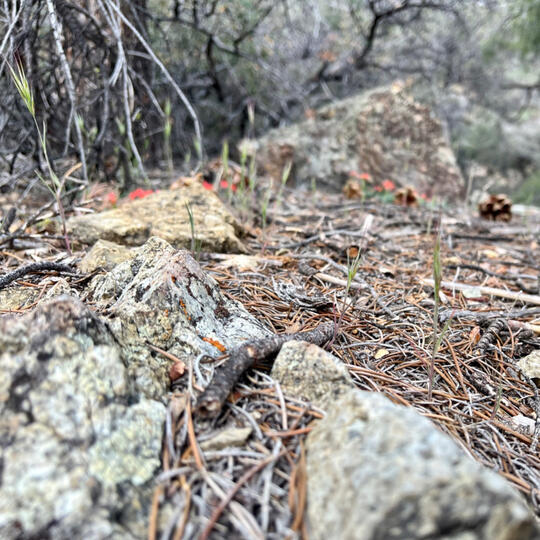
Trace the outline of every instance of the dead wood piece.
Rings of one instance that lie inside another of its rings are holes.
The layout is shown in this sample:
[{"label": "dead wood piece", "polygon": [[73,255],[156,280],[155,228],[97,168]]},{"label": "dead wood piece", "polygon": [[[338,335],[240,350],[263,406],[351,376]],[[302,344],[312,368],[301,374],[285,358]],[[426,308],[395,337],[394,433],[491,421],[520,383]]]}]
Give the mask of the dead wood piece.
[{"label": "dead wood piece", "polygon": [[250,368],[256,363],[278,353],[285,342],[296,340],[303,340],[317,345],[321,345],[330,340],[334,332],[334,323],[326,323],[312,330],[293,334],[281,334],[251,341],[244,344],[232,351],[228,360],[216,373],[208,386],[198,399],[196,408],[198,413],[205,417],[214,417],[219,413],[227,397],[244,372]]},{"label": "dead wood piece", "polygon": [[69,265],[53,262],[44,261],[42,262],[33,263],[23,266],[12,272],[4,275],[0,277],[0,289],[29,273],[41,271],[54,271],[68,273],[73,273],[73,269]]},{"label": "dead wood piece", "polygon": [[[540,305],[540,296],[527,294],[521,292],[517,292],[500,289],[484,286],[469,285],[461,283],[446,281],[442,281],[440,286],[445,288],[459,291],[476,290],[482,294],[496,296],[508,299],[521,301],[525,303]],[[433,287],[434,283],[433,279],[426,279],[420,279],[421,284]]]}]

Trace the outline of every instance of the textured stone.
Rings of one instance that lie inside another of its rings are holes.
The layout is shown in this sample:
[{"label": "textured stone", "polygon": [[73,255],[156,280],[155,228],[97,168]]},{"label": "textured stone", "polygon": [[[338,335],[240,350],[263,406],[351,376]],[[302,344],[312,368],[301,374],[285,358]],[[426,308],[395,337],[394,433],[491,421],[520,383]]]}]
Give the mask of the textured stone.
[{"label": "textured stone", "polygon": [[440,432],[426,419],[411,409],[396,405],[383,395],[352,390],[329,406],[326,416],[309,435],[307,443],[308,515],[311,526],[311,537],[315,539],[412,539],[435,538],[502,540],[526,540],[540,537],[532,514],[513,489],[504,479],[472,460],[448,437]]},{"label": "textured stone", "polygon": [[306,399],[318,407],[325,408],[341,395],[355,386],[344,364],[334,356],[315,345],[300,341],[292,341],[284,344],[275,361],[271,373],[272,377],[280,382],[282,389],[285,393]]},{"label": "textured stone", "polygon": [[127,246],[140,246],[152,236],[157,236],[167,241],[177,248],[189,248],[192,241],[192,234],[186,204],[190,204],[193,215],[195,236],[200,242],[201,250],[217,252],[246,252],[245,248],[237,236],[241,231],[241,226],[220,201],[216,194],[203,188],[199,182],[190,182],[179,190],[167,190],[156,192],[142,199],[127,202],[117,208],[97,213],[70,218],[67,223],[70,236],[85,244],[93,244],[99,240],[106,240]]},{"label": "textured stone", "polygon": [[256,157],[260,167],[278,182],[287,163],[292,162],[292,179],[304,182],[315,181],[317,186],[340,191],[353,171],[370,174],[376,184],[390,178],[398,187],[410,185],[420,194],[455,197],[461,194],[464,188],[464,182],[449,144],[444,136],[441,124],[432,114],[429,108],[414,101],[401,86],[394,85],[390,87],[377,88],[353,97],[345,99],[319,109],[313,117],[303,122],[273,130],[256,142]]},{"label": "textured stone", "polygon": [[519,360],[518,365],[523,372],[527,377],[532,378],[540,379],[540,351],[536,350],[531,353],[525,357]]},{"label": "textured stone", "polygon": [[[33,307],[36,302],[43,301],[65,294],[75,294],[65,279],[60,277],[46,277],[41,282],[39,287],[30,287],[26,286],[12,285],[0,290],[0,312],[20,311]],[[47,291],[43,295],[43,286]]]},{"label": "textured stone", "polygon": [[9,316],[0,319],[0,440],[2,471],[0,487],[0,538],[140,538],[146,535],[147,510],[153,488],[152,478],[160,463],[161,436],[166,410],[162,403],[140,398],[128,378],[118,345],[104,323],[75,298],[61,296],[40,305],[32,312],[21,317]]},{"label": "textured stone", "polygon": [[[178,251],[161,238],[151,238],[107,274],[95,276],[85,292],[99,310],[107,312],[107,320],[93,313],[76,298],[62,295],[41,303],[32,311],[22,316],[8,315],[0,319],[0,538],[105,538],[118,539],[147,537],[147,523],[155,476],[158,472],[169,385],[168,371],[171,361],[147,346],[153,344],[189,362],[198,354],[221,355],[221,347],[230,348],[247,339],[270,334],[241,305],[224,297],[213,279],[207,275],[186,251]],[[211,444],[240,444],[251,433],[250,428],[228,434],[235,437],[215,441]],[[70,288],[64,279],[54,278],[56,282],[47,294],[54,295]]]},{"label": "textured stone", "polygon": [[37,300],[40,291],[35,288],[12,285],[1,290],[0,291],[0,311],[6,312],[22,310],[32,305]]},{"label": "textured stone", "polygon": [[134,250],[136,257],[120,264],[107,274],[94,277],[88,292],[101,307],[107,307],[109,316],[109,326],[122,349],[130,378],[147,398],[163,399],[169,386],[169,369],[171,361],[149,349],[149,343],[167,351],[187,364],[193,358],[203,353],[214,357],[222,354],[219,347],[229,349],[248,339],[268,335],[269,331],[260,324],[239,304],[223,296],[215,280],[206,274],[188,252],[175,249],[162,239],[153,237],[143,246]]},{"label": "textured stone", "polygon": [[79,270],[84,273],[90,273],[98,269],[102,269],[107,271],[111,270],[118,264],[134,257],[134,252],[130,249],[124,246],[105,240],[99,239],[85,255],[78,265]]},{"label": "textured stone", "polygon": [[283,347],[272,373],[286,393],[295,397],[303,396],[326,409],[326,415],[307,437],[307,513],[310,539],[319,540],[337,538],[344,540],[440,539],[467,540],[530,540],[540,538],[533,514],[515,491],[503,478],[472,460],[449,437],[437,430],[431,422],[412,409],[397,405],[381,394],[360,391],[350,387],[350,382],[338,360],[315,346],[301,343],[290,343]]}]

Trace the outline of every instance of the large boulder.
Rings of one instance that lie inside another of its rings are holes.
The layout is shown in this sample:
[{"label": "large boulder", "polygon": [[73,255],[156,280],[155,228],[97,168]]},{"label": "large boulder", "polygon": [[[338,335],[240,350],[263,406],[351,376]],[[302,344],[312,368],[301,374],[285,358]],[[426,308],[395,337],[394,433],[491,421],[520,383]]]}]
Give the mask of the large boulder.
[{"label": "large boulder", "polygon": [[153,473],[159,468],[162,431],[166,408],[163,403],[140,396],[130,380],[118,346],[105,324],[78,300],[66,295],[41,304],[33,311],[21,317],[10,316],[0,319],[0,446],[2,469],[0,488],[0,538],[139,538],[145,536],[147,509],[151,498]]},{"label": "large boulder", "polygon": [[336,538],[343,540],[439,539],[470,540],[537,540],[540,536],[534,516],[515,490],[500,476],[474,461],[449,437],[441,432],[427,419],[412,409],[395,404],[382,394],[357,390],[339,360],[316,346],[300,342],[289,342],[283,346],[275,361],[272,374],[279,382],[284,392],[292,396],[306,398],[326,411],[326,415],[314,428],[307,438],[307,510],[310,538],[317,540]]},{"label": "large boulder", "polygon": [[463,193],[464,182],[449,144],[444,135],[441,124],[433,115],[429,108],[414,101],[398,83],[390,87],[379,88],[331,104],[320,109],[303,122],[273,130],[257,141],[252,150],[256,155],[259,166],[279,183],[284,168],[290,160],[293,164],[292,175],[298,181],[307,183],[314,181],[319,186],[332,190],[340,190],[352,171],[370,174],[376,183],[390,178],[397,186],[410,185],[430,197],[434,195],[453,199]]}]

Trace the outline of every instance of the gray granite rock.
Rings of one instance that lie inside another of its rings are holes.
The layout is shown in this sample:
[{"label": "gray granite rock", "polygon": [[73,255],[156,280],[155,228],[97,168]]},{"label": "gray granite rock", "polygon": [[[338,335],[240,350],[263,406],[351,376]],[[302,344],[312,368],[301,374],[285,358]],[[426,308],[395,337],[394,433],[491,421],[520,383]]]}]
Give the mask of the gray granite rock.
[{"label": "gray granite rock", "polygon": [[[18,312],[23,310],[30,309],[36,305],[36,303],[43,301],[65,294],[76,295],[76,294],[65,279],[61,277],[45,277],[41,282],[39,287],[24,286],[16,284],[12,284],[5,288],[0,289],[0,313],[8,313],[12,311]],[[44,288],[47,291],[43,293]]]},{"label": "gray granite rock", "polygon": [[147,347],[149,343],[167,351],[187,363],[193,358],[203,353],[215,357],[222,353],[213,341],[228,349],[247,339],[269,335],[269,331],[255,320],[241,305],[225,297],[212,277],[206,274],[188,252],[175,249],[162,239],[154,237],[139,248],[135,249],[135,257],[120,264],[106,275],[95,277],[89,289],[92,297],[101,307],[107,307],[109,326],[122,349],[130,378],[147,398],[163,399],[169,386],[169,369],[171,361]]},{"label": "gray granite rock", "polygon": [[311,538],[318,540],[336,539],[345,540],[439,539],[468,540],[530,540],[540,538],[534,516],[517,493],[502,477],[478,464],[427,419],[412,409],[397,405],[381,394],[360,391],[352,388],[340,362],[315,346],[293,341],[282,348],[272,373],[287,394],[303,396],[326,409],[326,415],[307,437],[308,506],[307,513]]},{"label": "gray granite rock", "polygon": [[[0,538],[108,539],[146,538],[148,515],[155,477],[159,470],[171,360],[150,350],[150,343],[189,362],[202,353],[214,356],[222,354],[216,346],[230,348],[247,339],[270,334],[241,305],[224,297],[216,284],[186,251],[177,251],[161,238],[152,238],[108,273],[95,277],[85,294],[104,315],[97,316],[75,298],[63,295],[42,302],[33,311],[21,316],[9,315],[0,319]],[[58,280],[50,295],[70,289],[64,280]]]},{"label": "gray granite rock", "polygon": [[20,317],[11,316],[0,319],[0,440],[2,471],[0,486],[0,538],[141,538],[146,536],[147,509],[151,497],[153,473],[159,468],[162,431],[166,410],[162,403],[140,397],[128,378],[119,347],[107,327],[78,300],[67,296],[61,296],[40,305],[32,312]]}]

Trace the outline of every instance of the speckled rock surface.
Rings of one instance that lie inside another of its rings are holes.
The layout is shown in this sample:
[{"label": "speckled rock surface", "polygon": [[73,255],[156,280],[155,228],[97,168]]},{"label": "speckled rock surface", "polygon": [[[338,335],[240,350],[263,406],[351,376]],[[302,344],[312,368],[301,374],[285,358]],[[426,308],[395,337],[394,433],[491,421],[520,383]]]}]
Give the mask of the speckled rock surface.
[{"label": "speckled rock surface", "polygon": [[[55,296],[70,289],[64,279],[58,278],[47,294],[54,297],[23,316],[9,315],[0,318],[0,538],[108,539],[146,538],[149,511],[155,478],[159,471],[163,432],[170,381],[168,371],[172,361],[150,349],[149,343],[169,352],[189,363],[199,354],[214,356],[244,340],[269,334],[243,307],[222,295],[217,284],[186,251],[178,251],[162,239],[153,237],[140,247],[133,249],[129,259],[114,267],[109,273],[95,276],[84,293],[101,315],[95,314],[73,296]],[[239,444],[250,434],[248,430],[234,435]],[[232,444],[230,439],[215,444]]]},{"label": "speckled rock surface", "polygon": [[532,378],[540,379],[540,351],[536,350],[531,353],[525,357],[519,360],[518,365],[523,372],[527,377]]},{"label": "speckled rock surface", "polygon": [[360,391],[350,387],[350,380],[339,360],[313,345],[293,341],[284,346],[276,361],[272,374],[280,383],[284,392],[294,396],[302,395],[326,410],[326,415],[307,437],[307,512],[310,538],[317,540],[336,538],[347,540],[451,539],[456,540],[529,540],[540,538],[533,514],[512,487],[501,476],[483,467],[468,456],[447,436],[441,432],[428,420],[412,409],[396,405],[381,394]]},{"label": "speckled rock surface", "polygon": [[110,271],[118,264],[134,257],[134,253],[130,248],[105,240],[99,239],[84,256],[78,265],[78,269],[84,273],[89,273],[99,269]]},{"label": "speckled rock surface", "polygon": [[[0,313],[4,313],[12,311],[18,311],[31,308],[38,302],[44,301],[63,294],[75,294],[65,279],[57,276],[52,276],[43,278],[41,283],[41,287],[30,287],[13,284],[0,290]],[[43,293],[44,288],[47,291]]]},{"label": "speckled rock surface", "polygon": [[256,157],[260,167],[279,183],[283,170],[290,160],[293,164],[291,179],[316,182],[316,186],[340,191],[352,171],[370,174],[377,184],[388,178],[398,186],[412,185],[421,193],[452,198],[460,195],[464,188],[464,182],[449,144],[444,135],[441,124],[433,115],[429,108],[414,101],[403,88],[396,84],[391,87],[378,88],[324,107],[316,111],[314,117],[300,123],[273,130],[256,142]]},{"label": "speckled rock surface", "polygon": [[202,250],[217,252],[241,253],[247,251],[237,236],[241,231],[241,226],[221,202],[215,193],[205,190],[199,182],[190,182],[181,189],[160,191],[144,198],[127,202],[118,208],[71,218],[67,221],[69,236],[85,244],[93,244],[99,240],[105,240],[126,246],[140,246],[152,236],[157,236],[167,241],[177,248],[190,248],[192,236],[186,203],[190,204],[193,213],[195,235],[200,241]]},{"label": "speckled rock surface", "polygon": [[13,285],[0,290],[0,310],[3,312],[9,312],[15,310],[20,310],[30,306],[36,301],[39,296],[39,292],[36,288],[24,287]]},{"label": "speckled rock surface", "polygon": [[215,357],[222,354],[219,347],[229,349],[248,339],[262,337],[269,334],[269,330],[260,324],[239,304],[223,296],[215,280],[204,272],[187,251],[175,249],[162,239],[153,237],[137,250],[134,258],[119,265],[108,274],[94,278],[89,289],[93,300],[108,310],[108,323],[117,341],[121,345],[130,378],[147,398],[163,399],[170,384],[168,372],[171,361],[148,348],[149,343],[167,351],[187,363],[202,353]]},{"label": "speckled rock surface", "polygon": [[324,409],[340,396],[355,387],[344,363],[334,356],[315,345],[300,341],[292,341],[284,344],[276,358],[271,373],[272,377],[280,382],[283,392],[306,399],[315,405]]},{"label": "speckled rock surface", "polygon": [[147,509],[151,495],[153,473],[159,468],[162,428],[166,412],[162,403],[140,397],[128,377],[118,345],[105,325],[74,297],[61,296],[40,305],[32,312],[20,317],[10,316],[0,318],[0,438],[2,473],[0,485],[0,538],[141,538],[146,536]]}]

